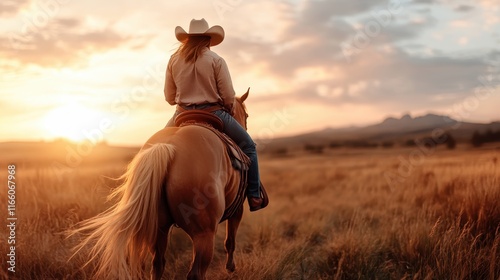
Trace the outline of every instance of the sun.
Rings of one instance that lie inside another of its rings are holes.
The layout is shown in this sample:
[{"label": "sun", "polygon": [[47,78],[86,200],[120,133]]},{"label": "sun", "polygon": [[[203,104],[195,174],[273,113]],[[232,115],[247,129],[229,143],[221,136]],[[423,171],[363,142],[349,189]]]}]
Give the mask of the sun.
[{"label": "sun", "polygon": [[54,109],[47,113],[43,121],[45,129],[49,135],[50,138],[63,138],[77,142],[85,140],[85,131],[91,130],[98,123],[99,115],[100,115],[98,111],[87,108],[77,103],[68,103]]}]

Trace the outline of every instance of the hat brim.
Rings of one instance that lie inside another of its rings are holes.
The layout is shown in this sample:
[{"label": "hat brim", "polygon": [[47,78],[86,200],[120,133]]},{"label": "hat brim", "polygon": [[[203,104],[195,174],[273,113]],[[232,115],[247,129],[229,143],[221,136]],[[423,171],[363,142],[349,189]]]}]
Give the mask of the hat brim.
[{"label": "hat brim", "polygon": [[206,32],[200,33],[187,33],[182,27],[178,26],[175,29],[175,35],[178,41],[183,42],[189,37],[192,36],[200,36],[202,35],[211,37],[210,44],[210,46],[215,46],[221,43],[224,39],[225,33],[222,27],[217,25],[215,25],[207,30]]}]

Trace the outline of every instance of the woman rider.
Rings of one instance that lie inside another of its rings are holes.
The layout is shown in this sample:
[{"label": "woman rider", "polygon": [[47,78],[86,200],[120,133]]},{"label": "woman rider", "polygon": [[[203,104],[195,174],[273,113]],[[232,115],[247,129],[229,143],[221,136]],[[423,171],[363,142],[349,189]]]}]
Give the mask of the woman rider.
[{"label": "woman rider", "polygon": [[[267,206],[267,200],[261,198],[260,182],[257,155],[255,144],[247,132],[232,116],[232,112],[235,94],[228,68],[224,59],[211,50],[210,47],[220,44],[224,38],[224,29],[217,25],[210,28],[205,19],[197,20],[193,19],[190,23],[189,33],[178,25],[175,30],[176,37],[181,43],[180,47],[171,57],[167,67],[164,91],[166,100],[169,104],[179,106],[186,110],[207,108],[218,104],[224,108],[213,112],[224,122],[224,133],[233,139],[251,160],[248,173],[248,187],[247,194],[250,211],[256,211]],[[166,126],[173,126],[173,119],[180,112],[176,111],[173,117]]]}]

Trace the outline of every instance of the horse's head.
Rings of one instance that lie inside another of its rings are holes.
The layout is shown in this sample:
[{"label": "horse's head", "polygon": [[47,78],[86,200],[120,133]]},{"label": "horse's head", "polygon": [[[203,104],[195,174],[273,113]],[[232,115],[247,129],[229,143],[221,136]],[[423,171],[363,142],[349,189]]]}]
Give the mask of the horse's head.
[{"label": "horse's head", "polygon": [[240,125],[247,129],[247,122],[248,114],[246,110],[246,106],[245,106],[244,102],[247,98],[248,97],[250,88],[248,88],[247,92],[240,97],[236,97],[235,99],[234,108],[234,114],[233,116]]}]

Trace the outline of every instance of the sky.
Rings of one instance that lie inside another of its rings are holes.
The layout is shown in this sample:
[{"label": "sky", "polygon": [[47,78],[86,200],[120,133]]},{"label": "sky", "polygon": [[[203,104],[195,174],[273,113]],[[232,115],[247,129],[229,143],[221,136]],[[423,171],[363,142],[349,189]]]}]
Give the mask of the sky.
[{"label": "sky", "polygon": [[254,138],[272,138],[334,127],[374,124],[389,116],[398,117],[408,113],[415,116],[431,113],[445,114],[462,121],[488,122],[500,120],[500,1],[496,0],[328,0],[205,0],[166,1],[98,0],[2,0],[0,4],[0,119],[0,141],[48,141],[63,137],[72,140],[104,141],[117,145],[140,145],[165,125],[176,109],[165,102],[163,91],[166,66],[169,58],[179,45],[174,36],[174,28],[179,25],[188,31],[190,19],[206,18],[210,26],[221,25],[226,32],[225,42],[211,49],[227,60],[237,95],[241,95],[250,87],[250,96],[246,102],[250,117],[248,121],[249,131]]}]

